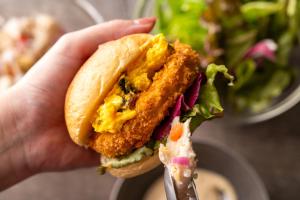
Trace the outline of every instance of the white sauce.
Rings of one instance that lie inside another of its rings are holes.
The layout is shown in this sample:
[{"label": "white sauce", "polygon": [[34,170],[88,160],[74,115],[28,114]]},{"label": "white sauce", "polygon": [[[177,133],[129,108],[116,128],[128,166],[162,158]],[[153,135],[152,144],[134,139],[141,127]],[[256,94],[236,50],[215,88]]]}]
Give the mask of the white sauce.
[{"label": "white sauce", "polygon": [[[190,119],[183,123],[179,122],[179,117],[175,117],[172,123],[172,128],[176,125],[181,124],[183,129],[181,137],[178,140],[174,141],[169,136],[167,140],[166,145],[161,144],[159,150],[159,157],[161,161],[169,171],[172,177],[173,177],[178,188],[182,189],[186,189],[191,178],[193,173],[193,171],[196,165],[196,160],[195,162],[196,155],[193,150],[192,145],[191,138],[191,133],[189,129]],[[181,157],[187,159],[188,159],[188,165],[185,165],[172,162],[172,159]]]},{"label": "white sauce", "polygon": [[[194,179],[197,188],[198,196],[200,200],[219,200],[219,198],[220,193],[216,190],[222,191],[224,196],[227,197],[223,199],[230,200],[237,200],[237,196],[235,191],[231,183],[223,176],[209,170],[199,169],[195,170],[195,171],[198,175],[197,179]],[[149,188],[146,193],[143,199],[144,200],[166,200],[166,196],[165,195],[163,177],[161,177],[155,181]]]}]

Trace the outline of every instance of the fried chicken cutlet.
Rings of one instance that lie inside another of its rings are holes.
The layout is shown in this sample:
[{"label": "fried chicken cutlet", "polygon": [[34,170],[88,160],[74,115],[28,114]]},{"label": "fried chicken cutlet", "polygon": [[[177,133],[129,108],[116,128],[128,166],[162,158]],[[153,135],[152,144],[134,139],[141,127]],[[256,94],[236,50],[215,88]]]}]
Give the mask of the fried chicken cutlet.
[{"label": "fried chicken cutlet", "polygon": [[[174,106],[178,97],[191,85],[197,74],[199,69],[199,58],[196,52],[192,50],[190,46],[175,42],[169,57],[165,61],[156,73],[151,78],[151,83],[146,85],[146,90],[138,93],[134,96],[132,91],[125,91],[133,86],[123,87],[123,98],[117,98],[111,94],[112,101],[114,105],[118,105],[118,111],[123,112],[127,112],[125,116],[123,115],[118,118],[120,123],[122,122],[118,129],[106,128],[102,128],[98,132],[96,128],[104,124],[103,119],[93,123],[98,123],[99,126],[94,125],[95,131],[90,138],[90,146],[96,151],[107,157],[116,157],[126,155],[133,150],[142,146],[148,142],[154,130],[160,123],[168,113],[169,109]],[[98,115],[105,109],[107,110],[109,106],[99,106]],[[109,127],[115,123],[111,120],[107,122]],[[121,81],[119,81],[119,87],[123,86]],[[124,98],[126,102],[126,98],[131,100],[124,103]],[[116,103],[118,99],[120,99],[120,103]],[[124,109],[124,104],[128,106]]]}]

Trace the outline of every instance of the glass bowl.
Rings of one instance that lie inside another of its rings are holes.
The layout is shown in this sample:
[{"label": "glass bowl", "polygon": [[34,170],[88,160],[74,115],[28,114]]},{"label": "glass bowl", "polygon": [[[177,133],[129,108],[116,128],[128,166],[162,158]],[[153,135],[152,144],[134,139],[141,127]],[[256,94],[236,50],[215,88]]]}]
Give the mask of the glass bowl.
[{"label": "glass bowl", "polygon": [[62,27],[65,32],[73,31],[104,21],[100,14],[89,1],[85,0],[26,0],[22,1],[18,0],[0,0],[0,25],[10,18],[13,17],[30,16],[38,14],[47,14],[53,17]]},{"label": "glass bowl", "polygon": [[[240,125],[243,124],[252,124],[262,122],[273,118],[287,111],[300,102],[300,57],[299,59],[300,51],[300,47],[296,47],[291,53],[290,60],[291,66],[294,66],[295,78],[289,87],[285,89],[285,90],[279,97],[274,99],[272,103],[268,108],[261,112],[257,113],[237,113],[233,111],[225,100],[225,112],[226,117],[231,123]],[[155,16],[154,9],[155,4],[155,0],[137,0],[133,14],[133,18],[144,17]]]}]

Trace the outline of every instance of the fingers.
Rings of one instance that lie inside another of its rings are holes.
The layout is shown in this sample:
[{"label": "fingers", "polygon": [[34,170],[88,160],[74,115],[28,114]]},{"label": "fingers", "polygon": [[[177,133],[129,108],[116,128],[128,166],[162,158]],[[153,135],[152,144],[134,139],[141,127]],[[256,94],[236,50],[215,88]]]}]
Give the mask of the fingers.
[{"label": "fingers", "polygon": [[156,19],[153,17],[149,18],[145,18],[134,20],[115,20],[97,25],[81,30],[71,33],[67,34],[60,40],[56,46],[56,50],[61,53],[66,54],[67,57],[72,57],[83,60],[90,56],[97,48],[99,44],[112,40],[114,40],[126,35],[137,33],[147,33],[151,31],[155,23]]},{"label": "fingers", "polygon": [[55,168],[55,167],[51,170],[67,170],[85,167],[91,167],[100,165],[100,154],[97,153],[89,149],[83,149],[82,147],[78,147],[71,150],[74,150],[63,159],[65,160],[60,162],[61,166],[55,166],[59,168]]}]

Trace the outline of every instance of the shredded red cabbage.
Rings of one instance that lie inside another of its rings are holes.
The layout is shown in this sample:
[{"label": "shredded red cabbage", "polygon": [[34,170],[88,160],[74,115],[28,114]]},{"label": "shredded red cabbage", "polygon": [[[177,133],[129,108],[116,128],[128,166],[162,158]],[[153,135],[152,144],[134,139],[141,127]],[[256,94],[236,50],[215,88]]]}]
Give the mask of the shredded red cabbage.
[{"label": "shredded red cabbage", "polygon": [[198,98],[201,85],[203,74],[201,73],[200,72],[197,76],[197,77],[193,83],[185,93],[184,96],[184,101],[189,108],[192,108],[195,104]]},{"label": "shredded red cabbage", "polygon": [[180,116],[181,112],[181,110],[184,111],[190,110],[195,104],[198,98],[201,85],[202,78],[204,74],[199,73],[197,77],[193,83],[190,87],[185,93],[184,95],[180,95],[180,96],[177,100],[175,105],[172,109],[169,116],[168,116],[158,125],[154,131],[153,136],[155,140],[161,140],[166,137],[169,133],[171,128],[171,124],[173,120],[176,116]]},{"label": "shredded red cabbage", "polygon": [[180,116],[181,112],[181,108],[183,99],[183,95],[181,95],[177,100],[177,101],[171,112],[171,114],[162,121],[159,126],[157,126],[155,130],[153,135],[155,140],[160,140],[166,137],[169,133],[171,128],[171,124],[173,120],[176,116]]},{"label": "shredded red cabbage", "polygon": [[275,61],[276,58],[275,53],[277,46],[275,42],[273,40],[269,39],[265,39],[257,43],[251,48],[247,51],[244,57],[245,58],[252,58],[256,60],[258,64],[264,59],[267,59],[271,61]]}]

